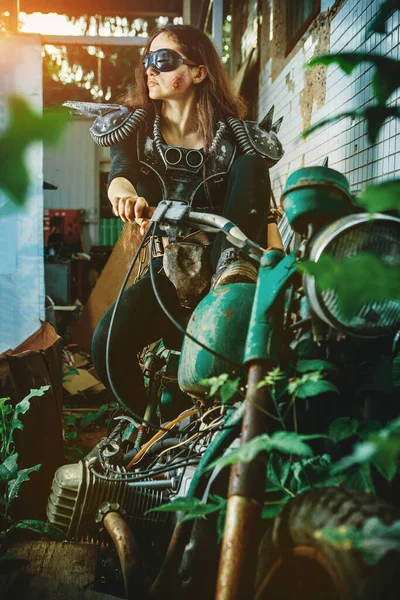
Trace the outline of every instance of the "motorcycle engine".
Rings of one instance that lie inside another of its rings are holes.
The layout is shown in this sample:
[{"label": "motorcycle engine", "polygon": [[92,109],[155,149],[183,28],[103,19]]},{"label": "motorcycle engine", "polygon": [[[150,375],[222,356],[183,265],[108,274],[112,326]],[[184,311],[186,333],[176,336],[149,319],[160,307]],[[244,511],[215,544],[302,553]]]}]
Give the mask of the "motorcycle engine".
[{"label": "motorcycle engine", "polygon": [[[201,456],[214,434],[212,430],[192,435],[197,423],[183,414],[179,424],[182,435],[170,434],[159,435],[159,439],[154,442],[152,438],[135,451],[126,451],[127,443],[124,439],[127,423],[124,416],[109,437],[103,438],[95,448],[79,463],[65,465],[59,468],[55,474],[47,507],[47,515],[49,522],[65,532],[67,539],[101,542],[106,540],[106,535],[101,526],[102,517],[107,510],[119,510],[126,518],[135,534],[140,536],[141,532],[150,538],[153,531],[157,530],[157,538],[164,531],[166,536],[171,533],[176,521],[175,513],[157,512],[147,512],[170,501],[173,497],[186,495]],[[132,469],[127,469],[128,463],[138,451],[142,451],[142,457]],[[185,440],[191,436],[197,438],[187,444]],[[190,435],[184,431],[190,429]]]}]

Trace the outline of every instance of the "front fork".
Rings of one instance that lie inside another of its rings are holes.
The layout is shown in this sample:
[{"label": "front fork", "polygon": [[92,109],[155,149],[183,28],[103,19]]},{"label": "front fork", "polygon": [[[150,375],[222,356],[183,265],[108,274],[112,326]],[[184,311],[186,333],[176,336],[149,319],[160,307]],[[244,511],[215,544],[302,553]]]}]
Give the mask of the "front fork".
[{"label": "front fork", "polygon": [[[248,380],[241,434],[241,444],[245,444],[257,436],[266,433],[268,429],[268,418],[265,411],[271,412],[271,399],[268,387],[258,388],[258,384],[262,381],[270,368],[278,362],[280,339],[283,329],[284,297],[284,289],[288,281],[295,271],[295,252],[284,258],[283,251],[269,250],[262,258],[245,350],[245,363],[249,365]],[[266,454],[263,452],[250,462],[239,462],[232,467],[229,484],[227,510],[217,583],[216,600],[246,600],[254,597],[254,589],[261,514],[264,501],[266,478]]]}]

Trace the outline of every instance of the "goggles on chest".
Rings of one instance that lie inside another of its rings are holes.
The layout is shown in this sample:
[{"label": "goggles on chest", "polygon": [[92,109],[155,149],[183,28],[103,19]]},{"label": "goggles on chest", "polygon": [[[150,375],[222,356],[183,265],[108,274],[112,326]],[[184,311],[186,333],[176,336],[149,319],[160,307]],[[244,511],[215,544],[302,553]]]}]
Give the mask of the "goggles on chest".
[{"label": "goggles on chest", "polygon": [[183,58],[177,51],[170,49],[160,49],[155,51],[147,53],[144,57],[143,62],[144,69],[152,67],[158,71],[163,72],[173,71],[178,68],[183,64],[194,66],[198,66],[196,62]]}]

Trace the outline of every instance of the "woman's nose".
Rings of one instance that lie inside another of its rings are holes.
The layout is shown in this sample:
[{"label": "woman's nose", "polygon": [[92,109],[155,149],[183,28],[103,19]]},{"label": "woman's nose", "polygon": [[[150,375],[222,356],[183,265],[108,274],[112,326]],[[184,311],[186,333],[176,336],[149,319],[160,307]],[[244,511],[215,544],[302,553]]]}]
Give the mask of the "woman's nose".
[{"label": "woman's nose", "polygon": [[159,74],[159,71],[154,68],[155,67],[150,66],[146,69],[146,73],[149,77],[149,75],[153,75],[155,76]]}]

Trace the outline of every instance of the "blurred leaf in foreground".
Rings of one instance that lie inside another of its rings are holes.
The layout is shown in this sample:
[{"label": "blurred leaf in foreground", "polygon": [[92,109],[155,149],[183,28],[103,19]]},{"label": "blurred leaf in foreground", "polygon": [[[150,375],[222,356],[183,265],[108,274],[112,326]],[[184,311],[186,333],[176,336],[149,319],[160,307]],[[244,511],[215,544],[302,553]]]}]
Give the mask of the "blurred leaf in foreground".
[{"label": "blurred leaf in foreground", "polygon": [[393,179],[380,184],[367,187],[356,200],[357,204],[362,206],[371,213],[391,210],[395,210],[400,213],[400,179]]},{"label": "blurred leaf in foreground", "polygon": [[348,76],[359,64],[366,63],[374,63],[375,69],[372,78],[372,84],[374,95],[379,105],[384,105],[392,94],[400,85],[400,62],[389,57],[373,54],[349,52],[351,53],[326,54],[315,57],[305,65],[309,68],[316,66],[328,66],[336,63]]},{"label": "blurred leaf in foreground", "polygon": [[22,204],[26,195],[29,183],[29,177],[25,159],[25,151],[32,142],[43,139],[44,144],[56,144],[69,118],[68,110],[62,109],[47,111],[43,117],[32,111],[27,102],[22,98],[11,96],[9,100],[10,117],[8,126],[0,138],[0,188],[4,190],[16,204]]},{"label": "blurred leaf in foreground", "polygon": [[386,0],[380,7],[375,17],[371,22],[366,34],[368,36],[374,33],[386,34],[386,30],[385,25],[387,20],[395,10],[400,10],[400,0]]},{"label": "blurred leaf in foreground", "polygon": [[400,301],[400,280],[398,267],[389,265],[376,256],[370,253],[364,253],[346,259],[340,260],[329,255],[324,255],[316,262],[308,260],[301,261],[298,266],[300,270],[314,276],[318,288],[323,291],[330,290],[335,290],[337,294],[338,306],[343,316],[350,317],[357,313],[368,302],[390,299]]},{"label": "blurred leaf in foreground", "polygon": [[371,143],[375,143],[379,134],[380,129],[386,120],[387,119],[396,117],[400,119],[400,107],[390,107],[379,105],[375,105],[364,110],[354,111],[347,111],[326,119],[320,121],[316,123],[302,133],[302,138],[305,139],[312,133],[323,127],[334,123],[343,118],[348,117],[356,119],[366,120],[368,129],[368,138]]}]

